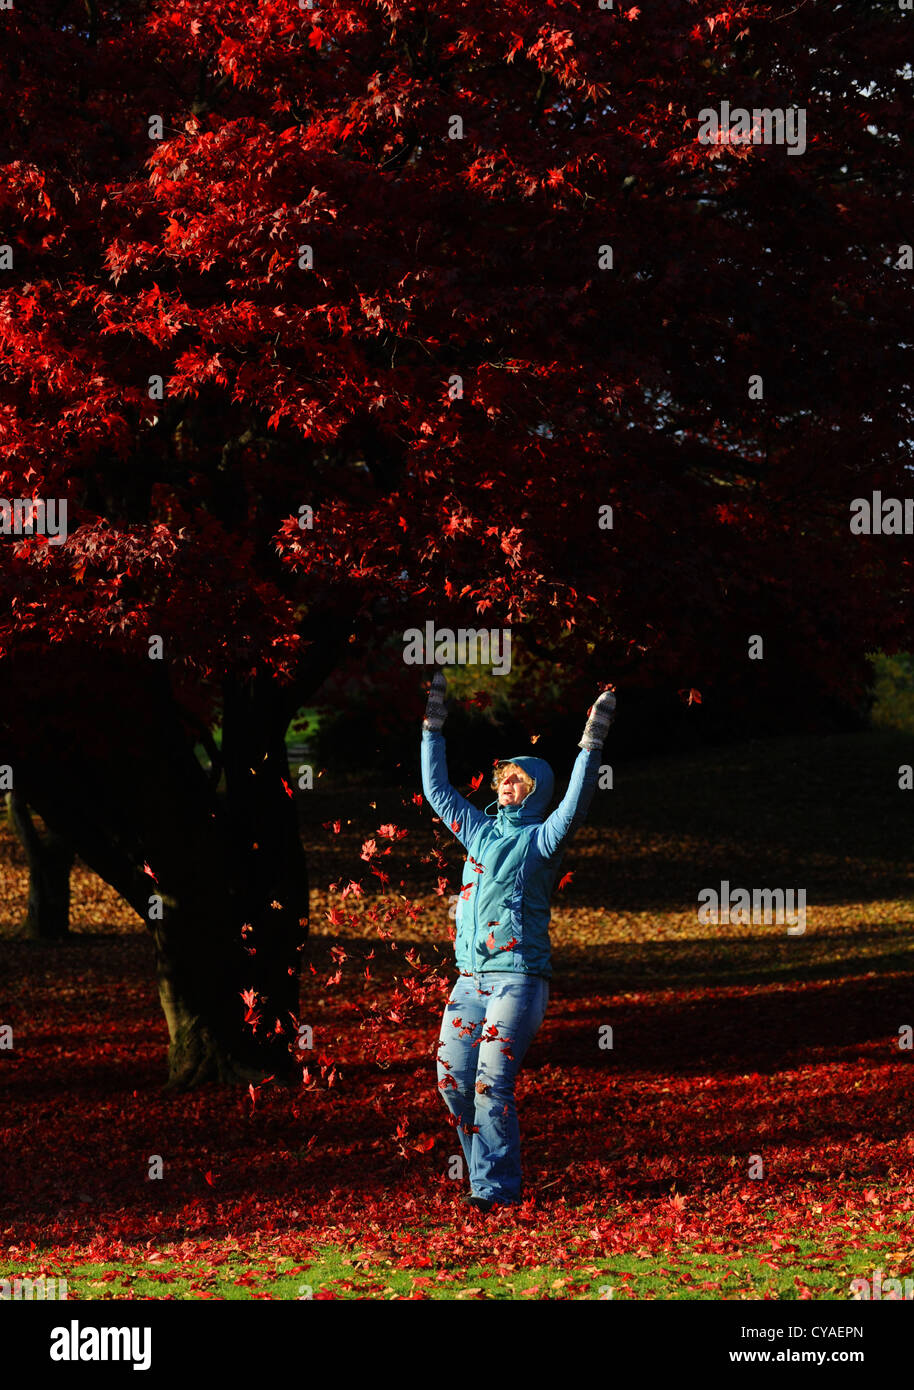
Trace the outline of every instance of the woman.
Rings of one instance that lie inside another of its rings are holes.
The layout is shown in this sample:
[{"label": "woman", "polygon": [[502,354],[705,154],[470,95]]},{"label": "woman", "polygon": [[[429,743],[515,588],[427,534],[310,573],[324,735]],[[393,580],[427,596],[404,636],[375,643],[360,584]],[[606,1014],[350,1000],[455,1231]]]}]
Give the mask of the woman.
[{"label": "woman", "polygon": [[525,755],[498,764],[492,784],[499,795],[484,812],[471,805],[448,781],[442,725],[446,717],[445,677],[438,671],[432,681],[423,726],[421,756],[423,791],[432,808],[468,852],[457,906],[455,952],[459,976],[446,1005],[438,1049],[438,1085],[455,1120],[469,1172],[471,1191],[463,1200],[482,1210],[519,1203],[522,1191],[520,1143],[514,1088],[519,1066],[546,1013],[551,972],[549,926],[551,893],[569,840],[586,815],[597,781],[603,743],[616,709],[612,686],[602,693],[590,710],[567,791],[559,806],[546,818],[554,787],[552,768],[540,758]]}]

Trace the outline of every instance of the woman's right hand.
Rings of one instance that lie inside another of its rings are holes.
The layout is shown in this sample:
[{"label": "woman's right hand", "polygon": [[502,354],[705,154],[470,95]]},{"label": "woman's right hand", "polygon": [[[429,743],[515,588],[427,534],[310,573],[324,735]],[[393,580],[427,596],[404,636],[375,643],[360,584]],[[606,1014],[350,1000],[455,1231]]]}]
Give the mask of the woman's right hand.
[{"label": "woman's right hand", "polygon": [[446,679],[442,671],[437,670],[432,680],[428,696],[426,711],[423,723],[424,728],[435,731],[440,731],[447,716],[447,707],[445,702],[446,686]]},{"label": "woman's right hand", "polygon": [[587,750],[601,749],[615,715],[616,701],[614,686],[609,685],[599,696],[589,710],[584,733],[578,746]]}]

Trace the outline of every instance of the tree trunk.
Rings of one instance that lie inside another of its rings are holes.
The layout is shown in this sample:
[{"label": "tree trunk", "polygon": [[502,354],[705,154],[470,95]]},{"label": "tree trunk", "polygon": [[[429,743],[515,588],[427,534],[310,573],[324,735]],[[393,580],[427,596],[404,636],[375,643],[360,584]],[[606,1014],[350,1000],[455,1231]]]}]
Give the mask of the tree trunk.
[{"label": "tree trunk", "polygon": [[[225,685],[222,754],[226,780],[225,805],[217,844],[210,841],[188,856],[189,841],[182,846],[186,869],[175,892],[164,897],[162,922],[152,922],[160,998],[169,1028],[169,1086],[182,1089],[208,1081],[248,1081],[270,1075],[288,1081],[296,1072],[291,1050],[298,1013],[300,958],[308,927],[308,877],[294,797],[289,794],[284,721],[276,715],[272,689]],[[222,866],[214,879],[212,865]]]},{"label": "tree trunk", "polygon": [[69,937],[70,876],[74,858],[73,846],[68,839],[49,829],[42,835],[35,827],[26,801],[17,789],[10,793],[10,818],[22,843],[29,869],[28,907],[22,930],[23,935],[30,939],[49,942],[63,940]]},{"label": "tree trunk", "polygon": [[[150,805],[149,839],[171,820],[171,835],[149,864],[158,881],[149,876],[145,914],[154,938],[159,996],[169,1029],[168,1087],[184,1089],[211,1081],[291,1080],[296,1071],[291,1047],[298,1010],[300,956],[308,926],[308,878],[294,798],[290,793],[284,738],[286,723],[277,693],[267,681],[223,685],[222,759],[226,786],[216,811],[194,805],[187,787],[170,786],[161,770],[146,798]],[[175,815],[176,798],[183,810]]]},{"label": "tree trunk", "polygon": [[[67,742],[52,692],[40,709],[32,684],[32,712],[43,738],[16,759],[16,778],[24,799],[59,836],[72,829],[72,844],[82,859],[133,906],[152,934],[160,999],[169,1031],[168,1086],[182,1089],[203,1083],[288,1079],[297,1074],[292,1035],[297,1017],[301,951],[307,935],[308,881],[295,800],[290,794],[284,739],[290,695],[266,681],[224,685],[223,736],[225,791],[220,793],[194,754],[195,736],[172,693],[167,673],[152,662],[137,668],[104,651],[67,672],[68,718],[78,717],[83,700],[88,706],[79,743]],[[95,683],[104,681],[107,700],[105,721],[90,718]],[[68,747],[65,770],[45,749]]]}]

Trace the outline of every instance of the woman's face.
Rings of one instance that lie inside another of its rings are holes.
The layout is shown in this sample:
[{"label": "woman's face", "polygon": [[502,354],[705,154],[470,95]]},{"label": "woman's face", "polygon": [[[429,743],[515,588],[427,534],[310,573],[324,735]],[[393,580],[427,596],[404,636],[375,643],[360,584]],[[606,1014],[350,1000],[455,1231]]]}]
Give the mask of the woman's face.
[{"label": "woman's face", "polygon": [[512,806],[521,804],[529,792],[516,771],[511,771],[502,779],[498,792],[498,804]]}]

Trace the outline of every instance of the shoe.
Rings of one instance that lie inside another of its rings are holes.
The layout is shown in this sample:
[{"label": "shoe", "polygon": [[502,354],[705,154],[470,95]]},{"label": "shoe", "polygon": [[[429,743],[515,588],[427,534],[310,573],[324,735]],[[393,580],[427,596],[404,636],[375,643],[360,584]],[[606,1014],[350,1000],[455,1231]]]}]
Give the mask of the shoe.
[{"label": "shoe", "polygon": [[505,1207],[521,1206],[523,1197],[501,1201],[486,1198],[470,1193],[463,1196],[460,1201],[465,1205],[472,1205],[484,1211],[490,1211],[494,1206]]}]

